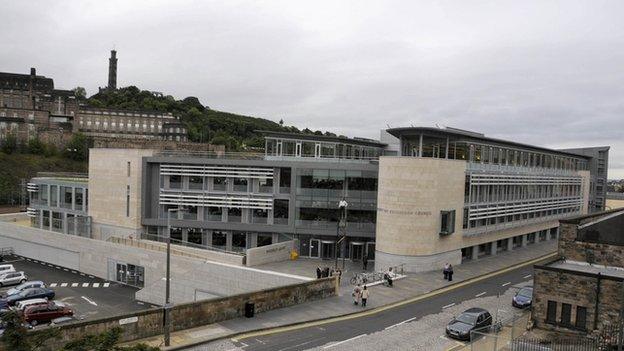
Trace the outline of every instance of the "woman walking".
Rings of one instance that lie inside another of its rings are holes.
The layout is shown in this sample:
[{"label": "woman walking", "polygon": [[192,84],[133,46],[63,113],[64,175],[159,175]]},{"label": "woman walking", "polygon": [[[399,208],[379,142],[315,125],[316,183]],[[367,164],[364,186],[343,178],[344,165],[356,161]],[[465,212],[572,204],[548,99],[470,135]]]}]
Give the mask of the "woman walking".
[{"label": "woman walking", "polygon": [[369,297],[369,291],[366,286],[365,284],[361,293],[362,306],[363,308],[366,307],[367,301],[367,300]]},{"label": "woman walking", "polygon": [[354,288],[354,289],[352,294],[353,298],[354,305],[358,305],[360,301],[362,290],[359,284]]}]

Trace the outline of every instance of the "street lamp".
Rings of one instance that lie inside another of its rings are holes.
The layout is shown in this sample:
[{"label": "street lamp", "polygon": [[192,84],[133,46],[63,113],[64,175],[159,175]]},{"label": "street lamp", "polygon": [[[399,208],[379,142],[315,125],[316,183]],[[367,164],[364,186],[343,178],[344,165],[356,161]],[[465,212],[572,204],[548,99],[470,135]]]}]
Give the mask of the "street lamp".
[{"label": "street lamp", "polygon": [[171,328],[170,311],[172,306],[170,303],[170,256],[171,234],[171,226],[170,222],[171,214],[174,212],[178,213],[187,210],[184,208],[175,208],[171,209],[167,209],[167,226],[166,249],[166,289],[165,293],[164,318],[164,340],[165,346],[170,346],[170,332]]},{"label": "street lamp", "polygon": [[[341,242],[345,240],[346,236],[346,226],[347,210],[348,203],[344,198],[338,203],[338,208],[340,211],[340,218],[337,224],[336,240],[335,249],[335,270],[339,269],[338,268],[338,246]],[[343,229],[343,235],[340,239],[340,230],[341,226]],[[343,269],[344,271],[345,259],[344,254],[343,257]]]}]

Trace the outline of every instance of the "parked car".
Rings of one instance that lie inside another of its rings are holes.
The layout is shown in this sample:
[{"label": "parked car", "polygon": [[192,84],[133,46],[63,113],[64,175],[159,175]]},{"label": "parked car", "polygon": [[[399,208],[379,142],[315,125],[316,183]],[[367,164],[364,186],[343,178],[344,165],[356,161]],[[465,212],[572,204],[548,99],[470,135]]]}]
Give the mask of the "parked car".
[{"label": "parked car", "polygon": [[512,304],[514,307],[521,308],[526,308],[531,306],[532,304],[532,300],[533,288],[531,287],[524,287],[526,288],[521,288],[515,295],[512,299]]},{"label": "parked car", "polygon": [[462,340],[470,340],[470,333],[474,330],[482,330],[492,325],[492,316],[487,310],[480,308],[470,308],[451,320],[446,328],[446,334],[450,337]]},{"label": "parked car", "polygon": [[6,292],[6,296],[8,296],[16,294],[26,289],[33,288],[45,288],[46,286],[44,282],[40,281],[28,281],[10,289]]},{"label": "parked car", "polygon": [[46,298],[49,300],[53,299],[55,295],[54,291],[48,288],[29,288],[31,289],[26,289],[16,294],[7,297],[6,299],[7,303],[11,306],[20,301],[37,298]]},{"label": "parked car", "polygon": [[14,272],[15,270],[14,266],[11,264],[4,264],[0,265],[0,273],[3,273]]},{"label": "parked car", "polygon": [[73,316],[73,310],[66,306],[60,306],[52,302],[44,305],[34,305],[26,308],[24,312],[24,320],[28,323],[34,326],[40,323],[47,322],[60,317]]},{"label": "parked car", "polygon": [[47,298],[34,298],[36,299],[31,299],[19,301],[20,302],[15,303],[14,308],[19,311],[24,311],[25,308],[32,305],[41,304],[46,304],[49,302]]},{"label": "parked car", "polygon": [[6,273],[0,273],[0,287],[11,285],[19,284],[23,283],[28,280],[28,279],[24,272],[8,272]]}]

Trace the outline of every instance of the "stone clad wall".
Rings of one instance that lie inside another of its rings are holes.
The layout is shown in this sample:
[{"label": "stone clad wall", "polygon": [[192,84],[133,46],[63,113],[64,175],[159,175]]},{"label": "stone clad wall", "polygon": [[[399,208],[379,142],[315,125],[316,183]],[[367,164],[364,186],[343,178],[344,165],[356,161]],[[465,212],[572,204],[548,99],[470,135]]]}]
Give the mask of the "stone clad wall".
[{"label": "stone clad wall", "polygon": [[[217,299],[201,301],[177,305],[172,308],[172,331],[182,330],[244,316],[245,302],[254,302],[256,314],[284,307],[334,296],[337,294],[337,282],[335,276],[311,281]],[[118,326],[123,330],[120,342],[126,342],[162,334],[163,330],[163,318],[162,309],[153,309],[131,314],[121,315],[104,319],[87,321],[61,326],[61,339],[49,342],[48,347],[59,347],[71,340],[90,334],[97,334]],[[136,321],[120,325],[120,320],[132,321],[136,316]]]},{"label": "stone clad wall", "polygon": [[615,245],[577,241],[578,225],[591,220],[589,218],[578,223],[561,221],[560,230],[559,255],[568,260],[593,263],[603,265],[620,267],[624,267],[624,246],[619,246]]},{"label": "stone clad wall", "polygon": [[281,242],[264,246],[252,248],[246,250],[246,266],[257,266],[263,264],[289,260],[291,251],[299,246],[295,240],[289,240],[291,241]]}]

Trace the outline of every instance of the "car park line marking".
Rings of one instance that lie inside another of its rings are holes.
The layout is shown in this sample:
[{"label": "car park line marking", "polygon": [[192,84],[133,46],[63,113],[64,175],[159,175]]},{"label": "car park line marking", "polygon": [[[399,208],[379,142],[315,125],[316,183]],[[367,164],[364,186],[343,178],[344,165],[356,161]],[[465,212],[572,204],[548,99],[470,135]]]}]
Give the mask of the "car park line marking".
[{"label": "car park line marking", "polygon": [[451,307],[455,305],[455,303],[451,303],[451,304],[446,305],[441,308],[444,309]]},{"label": "car park line marking", "polygon": [[52,283],[48,286],[53,287],[55,287],[59,284],[56,283]]},{"label": "car park line marking", "polygon": [[73,270],[71,272],[75,274],[77,274],[77,272]]},{"label": "car park line marking", "polygon": [[67,287],[68,285],[68,283],[61,283],[61,285],[59,286],[63,287]]},{"label": "car park line marking", "polygon": [[82,287],[88,287],[89,285],[89,283],[84,283],[83,282]]},{"label": "car park line marking", "polygon": [[339,342],[333,343],[324,347],[323,348],[323,349],[327,349],[344,343],[355,340],[356,339],[360,338],[367,335],[368,334],[363,334],[356,336],[352,338],[344,340]]},{"label": "car park line marking", "polygon": [[55,266],[55,268],[61,270],[59,269],[63,269],[59,266]]},{"label": "car park line marking", "polygon": [[94,279],[95,277],[91,275],[89,275],[89,279],[90,278]]},{"label": "car park line marking", "polygon": [[80,273],[81,276],[85,276],[85,274],[84,273]]},{"label": "car park line marking", "polygon": [[487,292],[482,292],[476,295],[475,296],[475,297],[479,297],[485,295],[486,293]]},{"label": "car park line marking", "polygon": [[511,282],[507,282],[503,284],[500,286],[504,287],[510,284],[511,284]]},{"label": "car park line marking", "polygon": [[531,277],[531,274],[525,276],[522,278],[527,279]]},{"label": "car park line marking", "polygon": [[99,288],[100,287],[100,283],[93,283],[93,288]]},{"label": "car park line marking", "polygon": [[80,284],[78,283],[73,283],[72,282],[71,287],[76,287]]},{"label": "car park line marking", "polygon": [[66,268],[63,268],[64,271],[70,271]]},{"label": "car park line marking", "polygon": [[109,287],[110,285],[110,283],[105,283],[104,282],[103,287]]},{"label": "car park line marking", "polygon": [[97,303],[96,303],[88,298],[84,296],[81,296],[82,300],[83,299],[89,303],[95,306],[97,306]]}]

